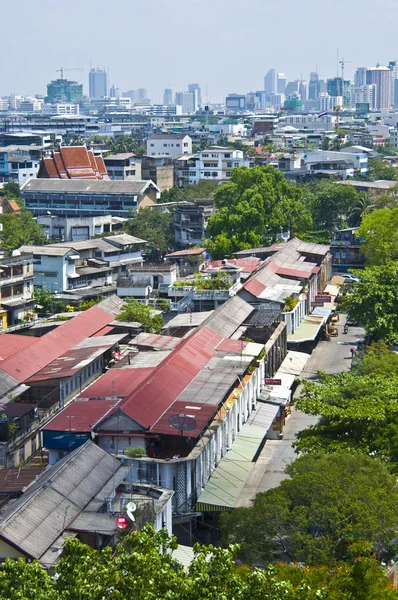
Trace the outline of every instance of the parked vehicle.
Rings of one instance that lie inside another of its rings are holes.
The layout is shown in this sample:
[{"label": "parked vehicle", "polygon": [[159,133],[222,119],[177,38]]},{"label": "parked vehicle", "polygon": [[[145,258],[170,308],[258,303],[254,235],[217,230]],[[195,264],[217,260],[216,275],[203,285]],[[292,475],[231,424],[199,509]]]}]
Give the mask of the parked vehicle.
[{"label": "parked vehicle", "polygon": [[360,281],[360,279],[354,275],[349,273],[346,273],[344,276],[344,283],[347,284],[358,282]]}]

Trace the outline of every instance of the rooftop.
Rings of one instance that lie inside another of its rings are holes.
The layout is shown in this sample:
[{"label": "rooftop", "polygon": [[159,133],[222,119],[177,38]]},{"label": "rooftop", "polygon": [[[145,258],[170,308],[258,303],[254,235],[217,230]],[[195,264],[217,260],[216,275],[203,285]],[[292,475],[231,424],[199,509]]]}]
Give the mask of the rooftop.
[{"label": "rooftop", "polygon": [[160,189],[151,181],[127,180],[123,181],[111,180],[93,180],[75,179],[71,180],[55,179],[30,179],[22,188],[22,192],[51,193],[109,194],[114,195],[141,195],[145,193],[148,188],[155,188],[160,194]]}]

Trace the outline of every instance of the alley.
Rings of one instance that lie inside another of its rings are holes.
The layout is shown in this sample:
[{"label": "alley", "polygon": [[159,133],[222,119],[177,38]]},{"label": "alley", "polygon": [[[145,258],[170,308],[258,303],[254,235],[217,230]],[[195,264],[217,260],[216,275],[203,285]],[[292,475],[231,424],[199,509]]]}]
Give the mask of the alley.
[{"label": "alley", "polygon": [[[256,494],[278,486],[281,481],[286,478],[285,467],[293,461],[297,456],[292,445],[298,432],[311,425],[316,423],[317,417],[305,414],[292,407],[292,411],[286,422],[283,439],[279,440],[268,440],[265,445],[250,475],[240,499],[238,506],[250,506]],[[364,329],[360,327],[350,327],[347,334],[342,333],[346,319],[346,315],[340,315],[340,320],[337,325],[338,329],[338,337],[332,337],[330,341],[320,341],[315,348],[302,373],[301,379],[316,380],[318,371],[323,371],[331,374],[349,370],[351,366],[351,349],[364,340]],[[293,396],[297,398],[300,394],[300,385]]]}]

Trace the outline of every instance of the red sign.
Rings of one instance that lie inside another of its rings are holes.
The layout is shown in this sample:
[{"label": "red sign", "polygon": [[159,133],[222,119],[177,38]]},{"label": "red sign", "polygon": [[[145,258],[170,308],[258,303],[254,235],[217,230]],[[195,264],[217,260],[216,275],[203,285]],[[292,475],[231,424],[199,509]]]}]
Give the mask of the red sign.
[{"label": "red sign", "polygon": [[127,517],[123,516],[120,516],[116,518],[116,526],[120,529],[126,529],[129,525],[129,523]]},{"label": "red sign", "polygon": [[264,380],[264,384],[267,385],[280,385],[282,384],[282,380],[281,379],[277,379],[267,378]]},{"label": "red sign", "polygon": [[330,302],[331,300],[331,295],[329,294],[319,294],[315,296],[315,300],[316,302],[319,301]]}]

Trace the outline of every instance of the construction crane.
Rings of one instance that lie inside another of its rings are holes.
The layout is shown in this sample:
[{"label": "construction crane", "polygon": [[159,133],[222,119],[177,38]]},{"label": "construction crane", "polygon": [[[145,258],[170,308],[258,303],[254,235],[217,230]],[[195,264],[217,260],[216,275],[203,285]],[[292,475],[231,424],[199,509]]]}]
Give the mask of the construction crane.
[{"label": "construction crane", "polygon": [[343,103],[344,101],[344,68],[346,63],[351,63],[351,61],[348,61],[343,58],[342,58],[339,62],[341,66],[341,71],[342,87],[342,91]]},{"label": "construction crane", "polygon": [[79,71],[83,72],[85,70],[82,68],[75,68],[69,69],[71,68],[64,69],[66,68],[62,67],[56,71],[61,73],[61,79],[65,78],[63,76],[64,72],[69,71]]},{"label": "construction crane", "polygon": [[341,82],[342,88],[341,90],[342,104],[334,107],[334,111],[336,112],[336,124],[335,128],[337,135],[340,127],[340,112],[345,108],[351,107],[351,104],[346,104],[344,96],[344,68],[346,63],[350,63],[352,61],[345,60],[343,57],[339,62],[341,66]]}]

